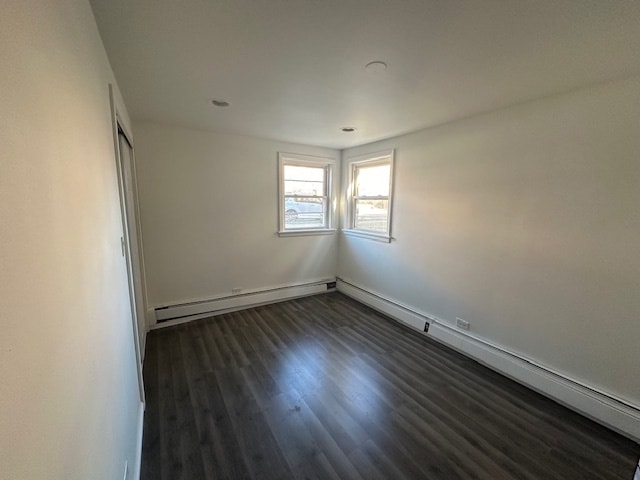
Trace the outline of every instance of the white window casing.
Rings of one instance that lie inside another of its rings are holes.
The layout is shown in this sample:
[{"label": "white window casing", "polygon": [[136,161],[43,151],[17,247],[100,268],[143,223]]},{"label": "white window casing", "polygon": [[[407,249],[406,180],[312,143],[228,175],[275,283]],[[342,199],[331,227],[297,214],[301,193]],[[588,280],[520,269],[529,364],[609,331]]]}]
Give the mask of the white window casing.
[{"label": "white window casing", "polygon": [[278,160],[278,235],[283,236],[332,234],[336,231],[334,223],[336,219],[335,209],[336,201],[334,197],[333,178],[336,164],[336,160],[332,158],[279,152]]},{"label": "white window casing", "polygon": [[348,179],[346,195],[346,219],[343,230],[346,235],[358,236],[388,243],[392,239],[391,235],[393,204],[394,164],[394,149],[347,158]]}]

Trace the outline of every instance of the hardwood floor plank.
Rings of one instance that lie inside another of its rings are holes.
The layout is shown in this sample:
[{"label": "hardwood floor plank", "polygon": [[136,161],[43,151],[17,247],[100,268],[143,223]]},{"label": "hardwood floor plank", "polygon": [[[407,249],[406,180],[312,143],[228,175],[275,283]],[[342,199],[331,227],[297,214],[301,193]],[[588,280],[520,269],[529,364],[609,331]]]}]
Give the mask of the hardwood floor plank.
[{"label": "hardwood floor plank", "polygon": [[[441,375],[446,375],[451,380],[451,372],[442,369],[442,366],[440,366],[441,369],[435,372],[436,376]],[[403,370],[408,374],[411,370],[411,363],[408,362],[403,365]],[[577,469],[582,464],[581,459],[578,458],[577,460],[571,459],[568,461],[575,461]],[[426,374],[428,373],[423,371],[421,372],[413,372],[413,378],[419,378],[420,373]],[[397,356],[400,358],[405,358],[409,356],[406,349],[402,354]],[[433,383],[437,380],[431,375],[429,383]],[[427,364],[427,369],[434,366],[430,363]],[[580,456],[584,456],[584,451],[580,454],[575,454]],[[473,381],[473,377],[471,380],[467,374],[467,380]],[[555,435],[551,435],[550,438],[555,439],[556,437]],[[548,451],[546,444],[543,448]],[[584,474],[588,476],[588,472]],[[601,460],[606,461],[604,458]],[[417,363],[413,363],[414,365]]]},{"label": "hardwood floor plank", "polygon": [[296,478],[341,478],[327,460],[317,441],[307,427],[304,418],[309,415],[309,409],[300,395],[294,390],[290,390],[273,397],[269,402],[265,411],[265,417],[290,467]]},{"label": "hardwood floor plank", "polygon": [[[448,385],[430,391],[430,397],[440,404],[446,406],[457,417],[462,418],[475,429],[482,431],[482,436],[519,463],[529,461],[532,469],[537,471],[537,463],[542,458],[547,462],[551,461],[549,445],[540,434],[533,434],[528,431],[525,423],[520,421],[520,416],[510,415],[510,411],[494,407],[500,400],[489,396],[477,396],[473,388],[467,388],[464,382],[453,382]],[[560,474],[556,475],[552,472],[548,472],[549,478],[563,478]],[[461,394],[462,389],[467,394]],[[433,383],[430,376],[429,383]]]},{"label": "hardwood floor plank", "polygon": [[408,465],[402,457],[397,457],[397,453],[388,448],[380,448],[375,441],[369,440],[363,447],[364,454],[372,466],[382,472],[385,479],[395,479],[408,480],[424,478],[420,472],[409,472],[405,473],[405,468],[400,469],[399,466],[405,467]]},{"label": "hardwood floor plank", "polygon": [[271,375],[271,365],[267,365],[262,361],[262,356],[258,356],[253,360],[252,364],[247,367],[242,369],[243,374],[246,382],[260,408],[264,410],[266,405],[268,405],[272,398],[282,393],[281,388]]},{"label": "hardwood floor plank", "polygon": [[212,475],[212,479],[248,479],[252,478],[246,465],[223,396],[214,373],[209,373],[204,376],[207,389],[206,394],[210,412],[206,426],[211,435],[214,452],[206,452],[214,456],[210,464],[216,467]]},{"label": "hardwood floor plank", "polygon": [[233,331],[223,336],[223,339],[234,360],[234,364],[239,367],[245,366],[251,363],[250,359],[253,355],[253,350],[242,331],[238,330],[239,331]]},{"label": "hardwood floor plank", "polygon": [[185,329],[181,328],[179,332],[177,341],[171,342],[169,352],[172,368],[172,376],[176,413],[176,427],[178,435],[178,441],[182,467],[179,478],[183,479],[204,478],[204,470],[195,420],[192,399],[192,391],[189,387],[184,366],[185,353],[182,348],[181,341],[185,334]]},{"label": "hardwood floor plank", "polygon": [[142,452],[141,477],[161,479],[160,466],[160,462],[157,461],[161,454],[161,446],[160,427],[164,420],[160,414],[160,401],[159,396],[155,393],[159,391],[158,342],[154,341],[147,346],[144,364],[143,375],[145,387],[148,392],[153,392],[153,394],[147,396],[146,401],[144,419],[144,430]]},{"label": "hardwood floor plank", "polygon": [[467,453],[465,457],[466,461],[473,462],[476,468],[482,469],[494,478],[531,478],[526,471],[522,471],[510,458],[493,444],[485,440],[480,434],[469,427],[467,418],[458,416],[447,408],[444,403],[435,401],[433,394],[427,394],[422,387],[423,379],[414,377],[405,379],[395,364],[382,357],[370,358],[368,365],[375,365],[375,371],[371,371],[371,375],[379,375],[379,382],[387,382],[389,377],[395,380],[392,385],[404,397],[397,411],[412,411],[416,413],[415,421],[427,415],[431,418],[435,427],[446,439],[448,444],[455,445]]},{"label": "hardwood floor plank", "polygon": [[389,477],[385,476],[363,452],[361,448],[357,448],[349,453],[349,458],[351,462],[358,471],[361,477],[368,480],[385,480]]},{"label": "hardwood floor plank", "polygon": [[280,351],[295,343],[299,336],[291,329],[289,325],[286,325],[282,317],[276,315],[270,307],[271,306],[265,306],[260,311],[260,316],[262,325],[271,330],[277,339],[274,343]]},{"label": "hardwood floor plank", "polygon": [[[210,387],[206,378],[207,370],[203,367],[202,360],[191,347],[191,342],[197,342],[191,333],[189,336],[181,335],[182,347],[186,375],[191,395],[193,413],[198,434],[204,474],[203,478],[210,479],[222,478],[230,472],[225,463],[225,452],[220,448],[227,444],[221,435],[212,417],[212,411],[209,399],[210,395]],[[215,407],[219,413],[225,415],[226,411],[220,408],[219,404]],[[198,328],[192,328],[196,332],[200,332]]]},{"label": "hardwood floor plank", "polygon": [[[449,381],[441,395],[449,401],[449,405],[458,410],[458,414],[468,415],[468,421],[476,424],[476,428],[486,427],[495,432],[493,443],[498,444],[510,426],[519,426],[520,430],[516,436],[515,430],[511,428],[511,437],[515,439],[516,446],[520,443],[520,452],[530,452],[537,447],[539,455],[549,454],[550,446],[556,445],[559,434],[557,416],[548,416],[547,411],[556,409],[558,405],[542,397],[544,408],[541,414],[536,414],[531,403],[523,404],[514,399],[512,404],[504,400],[510,398],[516,388],[525,389],[529,400],[536,395],[522,387],[509,382],[509,390],[495,390],[496,386],[495,378],[493,383],[482,383],[481,388],[473,387],[479,379],[474,375],[470,375],[468,371],[456,372],[442,364],[435,368],[433,362],[428,363],[418,371],[412,369],[416,362],[406,362],[407,354],[398,355],[402,373],[408,382],[421,378],[420,374],[429,375],[429,384],[435,383],[430,379],[441,375]],[[571,435],[573,441],[564,445],[564,450],[572,451],[572,455],[561,463],[572,462],[577,470],[583,470],[585,478],[590,478],[591,473],[582,467],[585,455],[591,456],[592,460],[597,459],[605,465],[611,462],[611,453],[602,450],[592,451],[581,442],[576,440],[576,435]],[[546,428],[537,428],[534,436],[527,433],[526,424],[521,417],[529,415],[529,422],[534,422],[540,426],[544,424]],[[487,409],[492,406],[494,413],[490,422],[478,422],[483,417],[477,413],[483,406]],[[457,406],[461,404],[464,408],[464,402],[475,407],[475,412]],[[514,404],[518,405],[518,415],[512,414]],[[460,403],[451,403],[450,400],[459,398]],[[460,396],[455,394],[456,388],[464,394]],[[523,444],[527,439],[535,441],[533,443]],[[513,442],[502,448],[509,449]],[[560,409],[566,414],[571,414],[565,409]],[[434,391],[430,395],[439,396]],[[551,461],[552,457],[544,457]]]},{"label": "hardwood floor plank", "polygon": [[226,408],[229,413],[235,434],[245,463],[253,478],[264,478],[269,479],[290,478],[291,472],[281,451],[278,447],[263,413],[245,381],[244,376],[240,368],[230,368],[214,372],[223,396]]},{"label": "hardwood floor plank", "polygon": [[206,325],[209,327],[213,342],[208,345],[207,347],[209,351],[215,349],[219,354],[221,364],[211,365],[219,369],[237,365],[234,355],[229,347],[226,339],[228,335],[227,333],[222,333],[222,327],[221,329],[222,322],[216,321]]},{"label": "hardwood floor plank", "polygon": [[[325,375],[321,378],[316,375],[319,383],[317,390],[311,390],[304,394],[303,398],[309,402],[319,395],[331,395],[361,429],[365,431],[368,438],[373,439],[387,451],[389,455],[393,455],[396,460],[397,468],[410,478],[427,478],[407,450],[406,442],[399,443],[388,432],[393,431],[393,427],[389,423],[390,413],[393,408],[390,402],[386,403],[381,400],[377,390],[368,388],[352,380],[347,382],[336,382],[329,376]],[[297,364],[297,369],[302,370],[306,369],[304,361]]]},{"label": "hardwood floor plank", "polygon": [[239,311],[149,333],[144,371],[146,403],[141,480],[192,479],[329,479],[538,480],[609,480],[632,477],[640,450],[639,445],[486,368],[464,356],[340,293],[330,293]]},{"label": "hardwood floor plank", "polygon": [[161,480],[181,479],[183,467],[179,447],[179,434],[177,426],[177,411],[174,392],[172,360],[168,353],[171,349],[171,345],[177,341],[179,333],[175,332],[161,332],[153,338],[158,342],[159,358],[159,383],[157,392],[146,391],[148,397],[156,395],[159,403],[160,415],[160,457],[156,459],[160,464]]},{"label": "hardwood floor plank", "polygon": [[259,309],[251,309],[240,312],[248,319],[249,327],[246,331],[249,340],[255,352],[260,352],[264,350],[273,351],[280,349],[272,340],[274,337],[265,333],[266,328],[262,324],[264,323],[260,316],[261,314]]},{"label": "hardwood floor plank", "polygon": [[209,323],[211,322],[197,321],[199,322],[194,322],[193,327],[194,335],[201,337],[206,354],[209,359],[209,365],[212,371],[217,368],[221,368],[226,364],[215,340],[214,333],[212,333]]}]

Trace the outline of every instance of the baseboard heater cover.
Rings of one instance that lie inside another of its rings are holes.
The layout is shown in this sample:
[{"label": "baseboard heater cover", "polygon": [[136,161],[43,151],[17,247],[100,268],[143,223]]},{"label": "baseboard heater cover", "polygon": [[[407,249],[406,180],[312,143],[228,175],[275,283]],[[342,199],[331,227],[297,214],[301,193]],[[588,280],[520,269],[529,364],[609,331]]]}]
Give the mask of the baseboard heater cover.
[{"label": "baseboard heater cover", "polygon": [[155,318],[158,323],[206,314],[213,314],[291,299],[299,297],[322,293],[333,290],[335,286],[335,279],[331,279],[318,282],[296,285],[272,288],[200,301],[159,307],[155,308]]},{"label": "baseboard heater cover", "polygon": [[428,330],[428,325],[434,320],[428,316],[423,315],[409,308],[387,298],[379,294],[370,292],[345,280],[338,278],[337,285],[337,290],[385,314],[419,331],[424,332]]},{"label": "baseboard heater cover", "polygon": [[420,323],[426,320],[429,327],[426,335],[478,361],[488,367],[616,431],[640,443],[640,408],[605,392],[584,384],[518,355],[508,350],[462,331],[435,316],[421,313],[338,277],[338,291],[352,297],[393,318],[411,326],[418,330],[422,330]]}]

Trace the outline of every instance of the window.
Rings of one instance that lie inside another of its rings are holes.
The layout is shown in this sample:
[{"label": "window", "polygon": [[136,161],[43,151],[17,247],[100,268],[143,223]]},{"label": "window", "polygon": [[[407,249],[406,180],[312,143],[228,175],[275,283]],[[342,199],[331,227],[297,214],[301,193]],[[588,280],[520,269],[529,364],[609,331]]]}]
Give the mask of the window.
[{"label": "window", "polygon": [[279,153],[279,235],[304,234],[318,234],[335,232],[332,228],[332,177],[335,159]]},{"label": "window", "polygon": [[349,179],[347,227],[344,231],[346,233],[389,242],[391,238],[391,224],[394,151],[390,151],[356,157],[348,160],[350,179]]}]

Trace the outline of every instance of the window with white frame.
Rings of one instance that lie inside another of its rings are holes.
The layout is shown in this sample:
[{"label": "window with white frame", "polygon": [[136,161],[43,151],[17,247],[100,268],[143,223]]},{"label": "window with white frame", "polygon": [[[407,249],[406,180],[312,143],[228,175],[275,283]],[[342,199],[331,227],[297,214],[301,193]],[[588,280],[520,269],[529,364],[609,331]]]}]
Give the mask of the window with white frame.
[{"label": "window with white frame", "polygon": [[330,158],[316,157],[303,155],[279,153],[279,234],[297,234],[332,233],[332,177],[335,160]]},{"label": "window with white frame", "polygon": [[377,240],[390,241],[391,237],[391,216],[392,208],[394,151],[390,150],[348,159],[349,171],[349,190],[347,194],[348,203],[347,226],[345,233],[372,238]]}]

